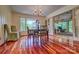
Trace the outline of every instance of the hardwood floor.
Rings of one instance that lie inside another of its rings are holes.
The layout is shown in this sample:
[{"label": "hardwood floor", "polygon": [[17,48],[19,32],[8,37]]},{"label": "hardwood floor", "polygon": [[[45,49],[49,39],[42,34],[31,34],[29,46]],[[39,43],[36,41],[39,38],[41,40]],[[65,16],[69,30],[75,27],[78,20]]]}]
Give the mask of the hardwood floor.
[{"label": "hardwood floor", "polygon": [[[33,37],[34,36],[27,37],[29,36],[23,36],[25,37],[21,37],[18,41],[14,42],[8,42],[2,46],[0,46],[0,54],[78,54],[79,52],[79,51],[76,50],[71,47],[70,47],[67,45],[61,43],[50,41],[52,42],[47,42],[43,44],[42,42],[42,45],[40,40],[42,39],[38,38],[40,39],[39,41],[37,37],[34,37],[34,40]],[[76,43],[73,45],[79,49],[78,43]],[[44,39],[44,38],[43,37],[43,39]],[[46,38],[45,37],[45,39],[46,39]]]}]

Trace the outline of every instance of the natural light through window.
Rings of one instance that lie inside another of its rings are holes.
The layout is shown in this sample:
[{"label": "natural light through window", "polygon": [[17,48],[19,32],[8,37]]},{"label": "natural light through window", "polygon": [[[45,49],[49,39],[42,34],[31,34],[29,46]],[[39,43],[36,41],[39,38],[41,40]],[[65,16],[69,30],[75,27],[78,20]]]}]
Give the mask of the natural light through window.
[{"label": "natural light through window", "polygon": [[29,18],[26,19],[26,18],[21,17],[20,20],[20,31],[27,31],[27,27],[30,29],[36,29],[37,28],[37,24],[36,20]]}]

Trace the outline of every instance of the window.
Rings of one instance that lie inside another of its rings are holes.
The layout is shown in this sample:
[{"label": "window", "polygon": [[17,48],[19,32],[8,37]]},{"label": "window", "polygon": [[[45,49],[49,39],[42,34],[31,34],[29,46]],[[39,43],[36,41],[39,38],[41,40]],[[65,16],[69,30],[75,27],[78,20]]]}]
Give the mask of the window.
[{"label": "window", "polygon": [[30,19],[28,20],[27,21],[27,25],[29,28],[30,29],[37,29],[37,24],[36,20],[32,20]]},{"label": "window", "polygon": [[61,32],[66,32],[67,28],[67,22],[66,21],[62,21],[62,22],[55,23],[55,29],[57,30],[61,29],[63,31]]},{"label": "window", "polygon": [[69,32],[73,32],[72,27],[72,20],[70,20],[69,23]]},{"label": "window", "polygon": [[20,20],[20,31],[27,31],[27,27],[30,29],[37,29],[37,21],[31,18],[26,18],[28,19],[21,17]]},{"label": "window", "polygon": [[62,30],[70,32],[72,32],[72,20],[68,20],[70,21],[64,21],[56,23],[55,24],[55,29],[59,29],[60,26],[62,28]]},{"label": "window", "polygon": [[54,17],[54,28],[55,26],[54,30],[55,28],[55,33],[58,34],[67,35],[71,35],[72,37],[73,33],[73,30],[72,25],[73,27],[72,22],[72,11],[68,11],[68,12],[63,13]]},{"label": "window", "polygon": [[62,29],[67,29],[67,22],[60,22],[59,21],[58,26],[62,27]]},{"label": "window", "polygon": [[26,31],[26,19],[21,17],[20,20],[20,31]]},{"label": "window", "polygon": [[7,22],[5,18],[5,16],[0,16],[0,25],[7,24]]}]

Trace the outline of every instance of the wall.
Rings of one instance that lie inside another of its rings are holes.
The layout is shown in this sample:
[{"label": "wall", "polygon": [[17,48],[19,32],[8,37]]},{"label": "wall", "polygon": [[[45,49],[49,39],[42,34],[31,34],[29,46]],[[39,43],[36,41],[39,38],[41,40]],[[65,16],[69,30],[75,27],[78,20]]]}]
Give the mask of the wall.
[{"label": "wall", "polygon": [[70,5],[63,7],[59,9],[54,12],[53,12],[46,17],[49,18],[60,14],[66,12],[70,10],[72,10],[72,9],[77,7],[77,5]]},{"label": "wall", "polygon": [[[7,23],[9,27],[11,24],[11,11],[10,7],[6,5],[7,6],[3,5],[0,5],[0,20],[4,23],[1,24],[0,22],[0,39],[1,37],[0,41],[0,45],[4,43],[4,39],[3,30],[3,26],[1,26],[5,23]],[[3,21],[4,20],[6,21]]]},{"label": "wall", "polygon": [[[12,24],[16,26],[16,27],[19,32],[19,18],[22,17],[31,18],[35,18],[35,16],[31,15],[25,14],[14,12],[12,12]],[[46,18],[44,17],[39,17],[40,20],[39,21],[41,25],[45,25],[45,22]]]},{"label": "wall", "polygon": [[10,6],[6,6],[8,5],[4,6],[0,6],[0,16],[5,16],[6,21],[7,19],[7,24],[10,25],[11,23],[11,11]]},{"label": "wall", "polygon": [[[65,6],[65,7],[60,8],[60,9],[50,14],[47,17],[49,19],[49,23],[52,24],[53,22],[50,21],[50,18],[53,18],[53,16],[55,16],[58,15],[73,9],[77,7],[78,7],[77,5],[72,5],[72,6]],[[78,40],[79,41],[79,24],[78,23],[79,23],[79,10],[74,11],[76,12],[76,15],[74,16],[76,21],[76,26],[77,28],[76,29],[78,36],[77,37],[72,36],[72,38],[70,36],[67,37],[67,36],[57,35],[60,36],[61,40],[63,40],[62,38],[64,38],[64,39],[69,39],[71,42],[72,40]],[[55,29],[51,28],[51,25],[50,25],[50,29],[49,32],[50,34],[53,33],[52,31]],[[52,19],[53,20],[53,19]],[[51,38],[52,39],[52,38]],[[72,39],[73,38],[73,39]]]},{"label": "wall", "polygon": [[[54,34],[53,25],[53,18],[50,18],[49,21],[48,27],[49,31],[49,35],[53,35]],[[51,29],[52,29],[52,30],[51,31]]]},{"label": "wall", "polygon": [[75,10],[75,15],[76,25],[76,29],[77,33],[76,31],[77,37],[79,37],[79,8]]}]

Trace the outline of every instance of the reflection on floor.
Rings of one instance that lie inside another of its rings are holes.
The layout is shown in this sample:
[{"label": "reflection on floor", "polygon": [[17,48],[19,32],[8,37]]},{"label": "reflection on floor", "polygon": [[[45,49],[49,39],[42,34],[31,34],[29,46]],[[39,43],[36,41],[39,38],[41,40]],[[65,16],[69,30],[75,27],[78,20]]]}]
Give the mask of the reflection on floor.
[{"label": "reflection on floor", "polygon": [[[41,41],[41,38],[40,37],[36,37],[30,36],[31,37],[25,36],[23,37],[21,37],[18,41],[14,42],[8,42],[2,46],[0,46],[0,53],[3,54],[75,54],[79,53],[79,51],[77,51],[73,49],[72,48],[67,46],[68,45],[64,45],[60,43],[53,42],[51,41],[52,42],[47,42],[43,44]],[[78,44],[75,44],[75,46],[79,47]],[[46,38],[45,37],[45,39],[46,39]]]}]

